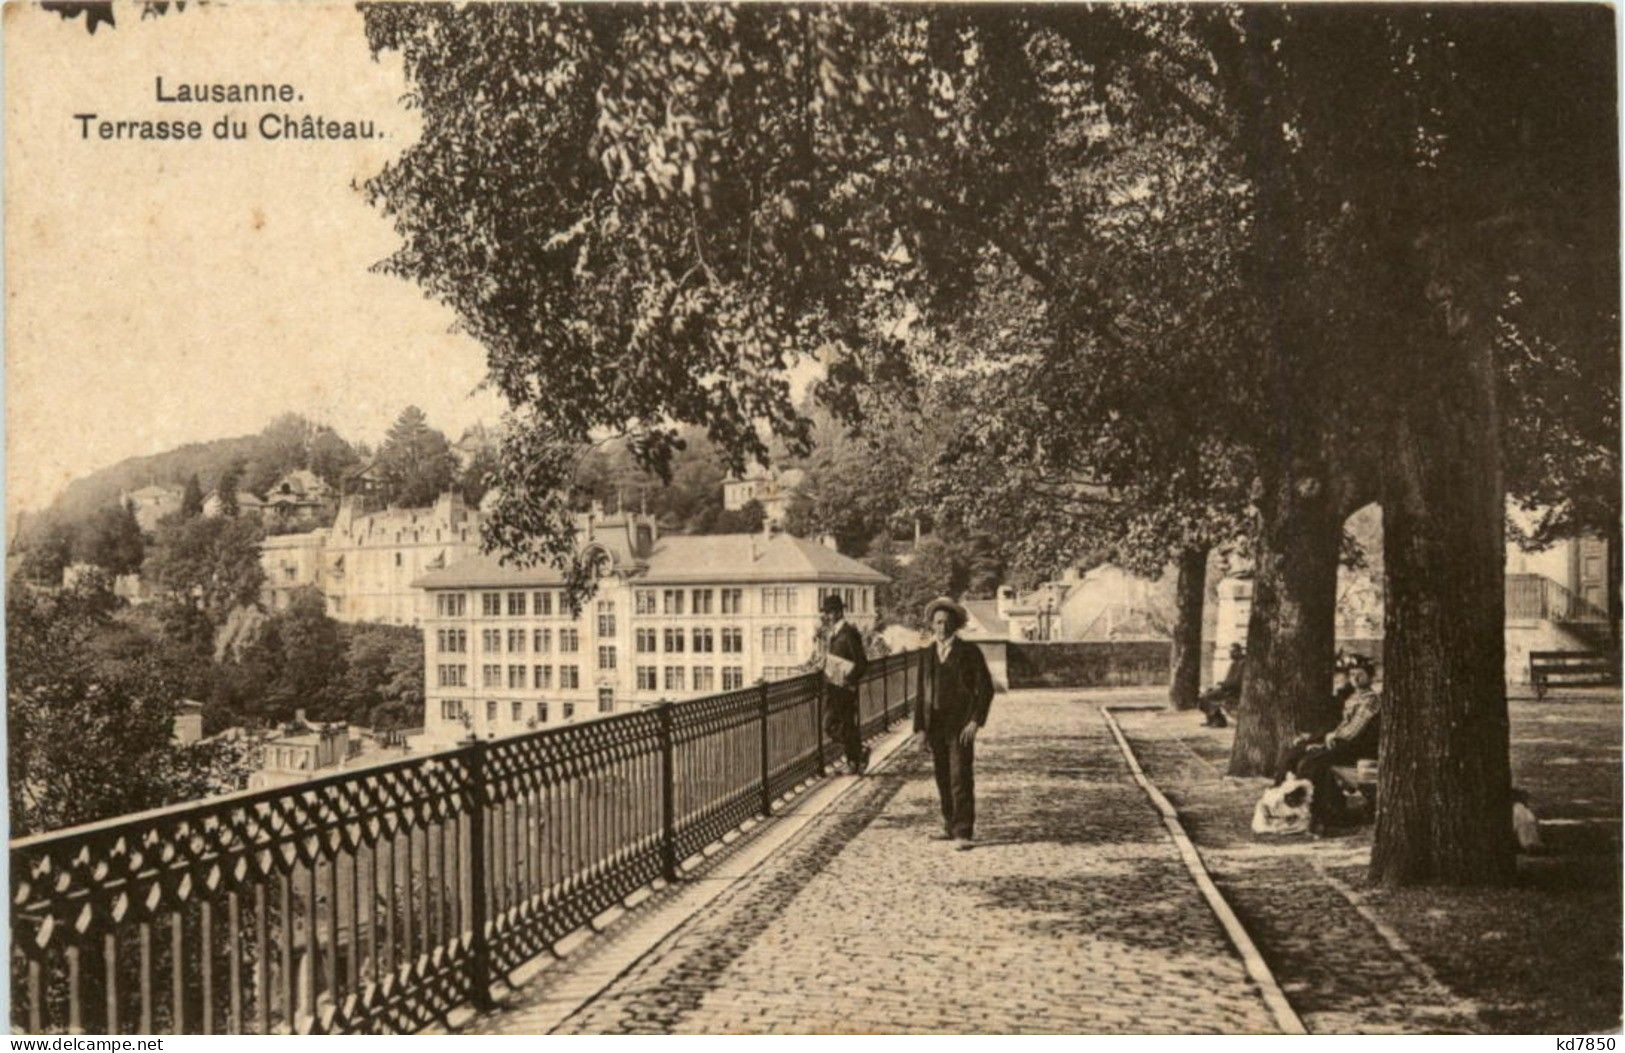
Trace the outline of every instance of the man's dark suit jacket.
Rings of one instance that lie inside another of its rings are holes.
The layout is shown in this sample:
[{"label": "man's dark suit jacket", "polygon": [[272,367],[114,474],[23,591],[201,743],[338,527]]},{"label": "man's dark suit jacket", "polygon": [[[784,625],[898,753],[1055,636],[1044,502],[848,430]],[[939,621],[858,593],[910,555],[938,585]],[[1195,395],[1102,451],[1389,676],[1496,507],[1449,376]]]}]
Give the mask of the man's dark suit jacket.
[{"label": "man's dark suit jacket", "polygon": [[956,733],[970,722],[985,725],[994,691],[990,674],[984,656],[975,644],[955,638],[946,663],[939,662],[936,642],[928,643],[928,660],[931,678],[915,702],[914,730],[926,732]]},{"label": "man's dark suit jacket", "polygon": [[843,622],[842,626],[829,641],[828,648],[829,653],[854,663],[845,686],[828,685],[832,697],[855,699],[857,694],[857,685],[861,680],[867,668],[868,663],[861,635],[850,622]]}]

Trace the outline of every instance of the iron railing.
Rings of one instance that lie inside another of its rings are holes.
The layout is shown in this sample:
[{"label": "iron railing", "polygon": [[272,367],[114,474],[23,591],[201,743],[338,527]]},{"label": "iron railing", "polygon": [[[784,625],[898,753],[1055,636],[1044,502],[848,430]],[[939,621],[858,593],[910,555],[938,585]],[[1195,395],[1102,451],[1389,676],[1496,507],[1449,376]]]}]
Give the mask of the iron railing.
[{"label": "iron railing", "polygon": [[[411,1032],[445,1019],[453,1008],[488,1005],[492,983],[644,885],[678,879],[694,856],[752,817],[770,815],[783,797],[825,772],[839,748],[823,736],[821,676],[811,675],[344,772],[289,787],[230,795],[14,840],[11,845],[13,1028],[34,1033],[261,1033]],[[923,650],[873,661],[859,689],[860,727],[869,738],[908,714],[922,680]]]}]

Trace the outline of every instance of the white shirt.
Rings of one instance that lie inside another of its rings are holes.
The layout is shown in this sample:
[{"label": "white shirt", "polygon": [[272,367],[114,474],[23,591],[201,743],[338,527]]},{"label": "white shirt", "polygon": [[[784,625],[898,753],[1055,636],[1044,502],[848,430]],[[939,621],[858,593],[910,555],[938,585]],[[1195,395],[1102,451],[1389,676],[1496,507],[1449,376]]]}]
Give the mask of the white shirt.
[{"label": "white shirt", "polygon": [[955,635],[950,634],[945,640],[937,643],[937,651],[939,662],[946,663],[954,643],[956,639]]}]

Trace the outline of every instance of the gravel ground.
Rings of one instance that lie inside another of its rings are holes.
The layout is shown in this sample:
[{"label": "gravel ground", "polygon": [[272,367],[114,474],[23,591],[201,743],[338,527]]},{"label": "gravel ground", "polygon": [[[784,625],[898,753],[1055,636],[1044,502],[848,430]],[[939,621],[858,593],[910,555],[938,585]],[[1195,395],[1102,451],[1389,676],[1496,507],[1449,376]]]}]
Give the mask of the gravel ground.
[{"label": "gravel ground", "polygon": [[1312,1032],[1586,1033],[1620,1028],[1620,705],[1617,700],[1512,702],[1514,783],[1529,793],[1543,822],[1546,851],[1520,859],[1518,884],[1501,890],[1385,890],[1364,885],[1369,829],[1337,840],[1259,839],[1248,830],[1252,807],[1266,782],[1224,777],[1231,732],[1202,728],[1199,714],[1159,712],[1123,713],[1119,718],[1148,774],[1171,798],[1220,887],[1231,901]]}]

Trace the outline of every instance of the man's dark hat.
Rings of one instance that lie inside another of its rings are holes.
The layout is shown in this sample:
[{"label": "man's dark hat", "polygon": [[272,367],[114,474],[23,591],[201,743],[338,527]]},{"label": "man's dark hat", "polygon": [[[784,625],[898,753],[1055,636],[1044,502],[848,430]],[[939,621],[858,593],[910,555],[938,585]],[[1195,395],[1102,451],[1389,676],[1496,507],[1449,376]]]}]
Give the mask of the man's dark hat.
[{"label": "man's dark hat", "polygon": [[839,615],[844,613],[844,602],[839,594],[832,592],[825,596],[820,605],[820,612]]}]

